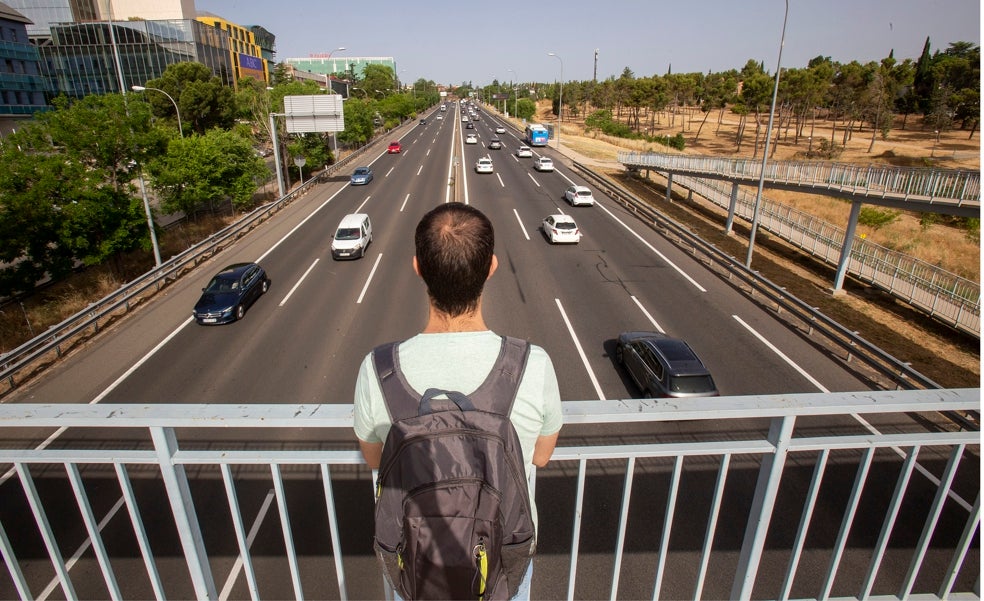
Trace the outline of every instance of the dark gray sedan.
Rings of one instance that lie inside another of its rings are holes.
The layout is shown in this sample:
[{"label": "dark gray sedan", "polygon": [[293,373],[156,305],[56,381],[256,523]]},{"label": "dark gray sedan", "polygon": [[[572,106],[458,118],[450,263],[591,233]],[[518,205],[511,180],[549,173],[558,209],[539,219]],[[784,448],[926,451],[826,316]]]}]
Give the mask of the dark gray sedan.
[{"label": "dark gray sedan", "polygon": [[194,308],[193,314],[197,322],[202,325],[210,325],[226,323],[242,319],[250,305],[270,288],[270,280],[262,267],[255,263],[237,263],[224,268],[211,279]]},{"label": "dark gray sedan", "polygon": [[696,354],[686,342],[657,332],[625,332],[619,335],[616,348],[616,361],[625,367],[631,378],[646,398],[663,397],[685,398],[690,397],[718,396],[718,391],[710,373]]}]

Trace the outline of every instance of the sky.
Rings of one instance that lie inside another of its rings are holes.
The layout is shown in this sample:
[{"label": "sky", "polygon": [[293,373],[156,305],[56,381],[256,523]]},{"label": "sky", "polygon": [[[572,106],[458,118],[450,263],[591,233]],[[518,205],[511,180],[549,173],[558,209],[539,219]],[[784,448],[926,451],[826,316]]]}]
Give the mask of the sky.
[{"label": "sky", "polygon": [[[196,0],[196,7],[241,25],[261,25],[276,36],[277,61],[333,51],[333,57],[356,56],[394,57],[400,81],[430,80],[440,84],[510,82],[591,80],[594,75],[596,49],[598,81],[620,76],[626,66],[637,77],[677,73],[740,70],[750,58],[763,63],[770,74],[776,72],[786,4],[784,0],[571,0],[540,2],[501,0],[493,3],[380,0],[341,3],[322,0],[285,0],[275,3],[258,0]],[[781,60],[782,68],[805,68],[812,58],[823,55],[841,63],[878,61],[894,50],[895,59],[918,58],[928,36],[933,52],[947,49],[952,42],[964,41],[980,46],[981,0],[790,0]]]}]

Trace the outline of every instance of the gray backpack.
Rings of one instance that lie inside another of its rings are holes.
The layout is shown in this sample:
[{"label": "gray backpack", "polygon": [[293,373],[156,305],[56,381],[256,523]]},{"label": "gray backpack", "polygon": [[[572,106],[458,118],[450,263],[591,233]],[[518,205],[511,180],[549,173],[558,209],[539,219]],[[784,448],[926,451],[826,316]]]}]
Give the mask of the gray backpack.
[{"label": "gray backpack", "polygon": [[528,486],[520,443],[509,416],[526,364],[530,346],[526,341],[505,337],[494,367],[479,389],[466,396],[460,392],[428,389],[422,397],[409,387],[399,365],[398,342],[374,348],[373,358],[392,425],[384,444],[377,481],[374,548],[394,589],[405,599],[507,599],[515,595],[536,549]]}]

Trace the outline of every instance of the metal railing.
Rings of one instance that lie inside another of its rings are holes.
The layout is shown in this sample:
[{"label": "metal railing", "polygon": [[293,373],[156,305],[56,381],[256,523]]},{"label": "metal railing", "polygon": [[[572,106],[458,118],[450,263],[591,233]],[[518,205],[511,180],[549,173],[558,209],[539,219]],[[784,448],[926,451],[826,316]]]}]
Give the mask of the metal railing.
[{"label": "metal railing", "polygon": [[[773,183],[790,184],[802,187],[818,188],[870,197],[928,200],[935,203],[980,208],[980,173],[969,171],[847,164],[817,161],[810,162],[792,161],[769,161],[766,167],[765,179]],[[736,180],[757,182],[762,172],[761,160],[652,153],[619,152],[618,162],[636,167],[690,174],[715,173]]]},{"label": "metal railing", "polygon": [[[946,324],[980,338],[980,285],[933,265],[879,245],[859,236],[855,236],[847,272],[859,280],[871,284]],[[845,235],[845,230],[790,206],[763,198],[760,207],[760,226],[793,245],[834,266],[838,264]],[[681,176],[677,174],[673,181],[725,209],[729,209],[732,187],[717,185],[710,181],[697,177]],[[755,197],[751,193],[740,191],[736,200],[736,214],[750,221],[753,213]],[[728,167],[728,161],[720,160],[722,167]],[[709,160],[704,166],[708,168],[713,166]]]},{"label": "metal railing", "polygon": [[[980,389],[729,397],[690,400],[685,404],[658,400],[566,401],[562,442],[549,465],[535,474],[540,525],[533,583],[535,598],[806,598],[979,599],[980,549],[979,431],[953,431],[932,416],[941,411],[980,412]],[[351,439],[352,405],[10,405],[0,405],[1,466],[0,546],[10,578],[0,581],[0,598],[45,599],[59,590],[65,598],[304,598],[306,591],[324,599],[382,598],[385,589],[371,549],[372,479]],[[17,433],[25,428],[60,428],[41,448]],[[284,441],[313,430],[324,443],[301,445]],[[595,435],[594,427],[619,425],[618,440]],[[659,424],[687,420],[686,433]]]}]

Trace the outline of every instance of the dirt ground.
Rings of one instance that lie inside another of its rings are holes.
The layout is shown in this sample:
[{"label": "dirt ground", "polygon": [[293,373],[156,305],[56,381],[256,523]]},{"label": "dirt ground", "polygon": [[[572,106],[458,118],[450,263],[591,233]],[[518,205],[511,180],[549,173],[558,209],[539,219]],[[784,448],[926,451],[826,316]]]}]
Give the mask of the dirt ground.
[{"label": "dirt ground", "polygon": [[[902,361],[947,388],[980,386],[980,341],[937,322],[871,287],[847,278],[844,295],[833,296],[830,291],[835,269],[817,262],[784,243],[760,232],[756,240],[755,268],[766,277]],[[617,153],[624,150],[675,152],[662,146],[585,132],[582,123],[565,121],[560,129],[562,145],[654,203],[672,217],[693,227],[703,238],[736,257],[746,256],[748,229],[736,222],[734,236],[723,235],[724,213],[712,204],[698,201],[689,203],[681,196],[672,203],[665,203],[665,179],[655,176],[649,181],[629,176],[616,161]],[[918,118],[910,115],[903,131],[901,116],[886,140],[878,136],[870,154],[871,130],[853,131],[835,162],[969,170],[980,170],[980,135],[960,130],[937,133],[923,129]],[[969,235],[966,230],[946,221],[925,225],[917,214],[900,213],[894,222],[878,229],[859,227],[859,232],[882,245],[916,257],[980,283],[980,237]],[[687,144],[685,153],[753,158],[755,126],[749,123],[740,152],[736,152],[737,115],[725,114],[719,125],[717,112],[711,113],[701,129],[702,112],[683,117],[662,115],[657,121],[657,135],[683,134]],[[792,205],[841,227],[846,226],[850,204],[828,197],[766,189],[765,197]],[[820,121],[812,129],[813,140],[781,137],[773,156],[777,160],[806,160],[809,148],[817,149],[818,140],[831,138],[831,125]],[[538,117],[542,122],[555,123],[548,104],[540,104]],[[843,125],[838,123],[834,137],[839,145],[844,139]],[[764,136],[766,114],[761,129]]]}]

